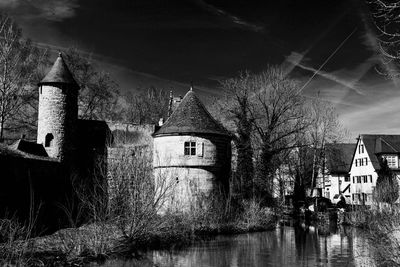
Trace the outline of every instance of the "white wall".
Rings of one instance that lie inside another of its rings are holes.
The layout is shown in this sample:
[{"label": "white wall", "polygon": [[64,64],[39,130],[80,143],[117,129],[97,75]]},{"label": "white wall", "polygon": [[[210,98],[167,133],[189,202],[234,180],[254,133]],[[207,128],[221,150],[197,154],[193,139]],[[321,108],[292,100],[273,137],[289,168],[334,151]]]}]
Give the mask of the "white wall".
[{"label": "white wall", "polygon": [[[203,199],[209,198],[211,192],[215,189],[219,190],[220,181],[226,185],[230,170],[231,150],[230,139],[217,136],[204,137],[206,136],[179,135],[174,136],[155,136],[154,141],[153,166],[156,184],[164,184],[163,189],[166,196],[166,200],[161,211],[161,213],[168,209],[176,210],[184,212],[189,210],[194,206],[203,205]],[[196,155],[185,155],[185,142],[196,142]]]},{"label": "white wall", "polygon": [[[350,191],[352,195],[352,204],[359,204],[357,205],[364,204],[355,196],[353,201],[353,194],[363,194],[367,194],[367,201],[365,201],[365,205],[372,205],[372,196],[373,190],[376,184],[377,174],[372,164],[363,141],[360,139],[357,144],[356,151],[353,160],[350,172],[351,186]],[[361,175],[361,182],[359,183],[356,177]],[[367,176],[367,181],[365,184],[363,176]],[[360,146],[364,146],[364,151],[360,150]],[[360,158],[363,162],[360,167]],[[373,178],[371,183],[370,176]],[[357,160],[357,166],[355,165]],[[361,200],[363,196],[361,195]]]},{"label": "white wall", "polygon": [[[183,135],[181,136],[162,136],[154,138],[154,167],[179,166],[200,166],[221,167],[226,160],[231,160],[227,157],[230,152],[230,142],[228,142],[222,138],[218,137],[214,137],[210,139],[198,136]],[[197,146],[196,153],[198,155],[184,155],[184,142],[196,142]]]},{"label": "white wall", "polygon": [[[351,182],[351,179],[350,181],[346,181],[345,177],[347,176],[344,174],[330,174],[325,177],[325,186],[323,194],[323,196],[329,198],[332,202],[335,195],[341,195],[339,194],[344,191]],[[351,195],[351,194],[348,189],[347,191],[342,194],[346,197],[346,203],[350,203]]]}]

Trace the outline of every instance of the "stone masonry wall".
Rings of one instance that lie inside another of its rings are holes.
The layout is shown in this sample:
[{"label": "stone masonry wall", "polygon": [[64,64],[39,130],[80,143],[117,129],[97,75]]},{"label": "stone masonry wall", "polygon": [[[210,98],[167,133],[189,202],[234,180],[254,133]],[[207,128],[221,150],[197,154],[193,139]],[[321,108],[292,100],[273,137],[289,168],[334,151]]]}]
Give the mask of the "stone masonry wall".
[{"label": "stone masonry wall", "polygon": [[51,147],[45,147],[49,156],[63,160],[75,151],[76,137],[76,129],[78,112],[77,101],[77,90],[64,87],[63,89],[61,85],[57,86],[42,85],[39,89],[38,131],[37,143],[45,145],[45,141],[46,135],[50,133],[54,136]]},{"label": "stone masonry wall", "polygon": [[[160,194],[164,194],[167,198],[160,212],[162,213],[168,210],[177,210],[183,212],[188,211],[194,207],[207,206],[207,201],[213,201],[212,193],[218,193],[220,189],[227,186],[230,172],[231,148],[230,139],[221,136],[199,135],[178,135],[176,136],[159,136],[154,138],[154,147],[153,158],[154,174],[156,189]],[[196,142],[196,155],[184,155],[184,142]]]},{"label": "stone masonry wall", "polygon": [[[201,166],[213,168],[221,168],[230,162],[230,155],[231,151],[230,140],[217,136],[201,136],[182,135],[178,136],[161,136],[154,138],[154,167],[190,166]],[[184,155],[184,142],[196,142],[197,145],[196,150],[196,155]]]}]

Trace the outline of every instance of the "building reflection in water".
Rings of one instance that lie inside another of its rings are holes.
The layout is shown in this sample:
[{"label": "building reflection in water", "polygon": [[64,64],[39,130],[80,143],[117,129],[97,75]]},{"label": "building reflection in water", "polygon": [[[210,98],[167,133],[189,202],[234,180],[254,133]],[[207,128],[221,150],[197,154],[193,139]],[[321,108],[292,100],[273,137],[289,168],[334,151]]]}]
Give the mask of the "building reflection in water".
[{"label": "building reflection in water", "polygon": [[147,258],[140,262],[112,262],[112,266],[183,266],[187,267],[196,266],[217,267],[277,266],[375,266],[367,236],[361,230],[349,227],[336,227],[336,225],[316,226],[308,226],[304,224],[289,221],[280,225],[274,230],[265,232],[244,234],[231,236],[218,236],[210,240],[197,242],[187,248],[164,251],[151,251],[147,253]]},{"label": "building reflection in water", "polygon": [[286,224],[282,223],[274,231],[244,234],[232,236],[219,236],[212,240],[196,243],[184,249],[167,251],[152,251],[149,255],[155,265],[160,266],[227,266],[231,267],[248,266],[375,266],[371,258],[371,253],[367,238],[362,231],[350,227],[322,226],[307,226],[303,224],[295,224],[289,222]]}]

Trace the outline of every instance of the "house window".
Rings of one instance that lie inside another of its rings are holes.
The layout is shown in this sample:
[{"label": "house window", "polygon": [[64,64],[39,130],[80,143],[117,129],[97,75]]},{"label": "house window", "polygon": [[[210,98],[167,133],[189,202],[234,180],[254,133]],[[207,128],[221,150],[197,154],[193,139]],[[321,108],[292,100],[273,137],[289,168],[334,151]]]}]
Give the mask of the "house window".
[{"label": "house window", "polygon": [[357,183],[361,183],[361,176],[357,176]]},{"label": "house window", "polygon": [[391,168],[397,168],[397,157],[394,155],[386,155],[388,156],[383,156],[387,161],[388,166]]},{"label": "house window", "polygon": [[364,146],[365,145],[361,144],[359,146],[359,154],[365,153],[364,152]]},{"label": "house window", "polygon": [[368,158],[365,158],[365,164],[367,167],[368,163]]},{"label": "house window", "polygon": [[355,161],[355,165],[357,168],[358,164],[358,159],[356,159]]},{"label": "house window", "polygon": [[355,183],[355,177],[353,175],[353,183]]},{"label": "house window", "polygon": [[48,133],[45,138],[45,147],[51,147],[53,144],[54,136],[50,133]]},{"label": "house window", "polygon": [[196,155],[196,142],[184,142],[184,155]]},{"label": "house window", "polygon": [[365,175],[364,177],[363,175],[363,181],[364,183],[368,183],[368,179],[366,178],[369,178]]},{"label": "house window", "polygon": [[345,182],[350,182],[350,176],[346,176],[345,178]]},{"label": "house window", "polygon": [[371,184],[372,182],[372,175],[369,175],[369,178]]}]

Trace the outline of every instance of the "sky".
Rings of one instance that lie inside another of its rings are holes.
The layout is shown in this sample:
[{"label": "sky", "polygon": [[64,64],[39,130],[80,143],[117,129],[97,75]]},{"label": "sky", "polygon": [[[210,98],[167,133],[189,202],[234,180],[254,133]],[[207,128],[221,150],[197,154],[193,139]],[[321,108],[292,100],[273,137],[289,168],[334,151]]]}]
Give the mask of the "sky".
[{"label": "sky", "polygon": [[236,76],[240,71],[247,70],[256,73],[266,69],[268,65],[281,65],[289,76],[301,80],[304,95],[311,98],[318,96],[322,100],[333,104],[338,111],[340,120],[354,138],[361,133],[381,133],[400,134],[400,121],[398,117],[400,110],[400,89],[397,81],[388,79],[377,73],[376,68],[385,66],[377,48],[376,37],[372,29],[369,13],[362,0],[285,0],[275,1],[253,0],[36,0],[0,0],[0,9],[10,14],[22,28],[24,36],[30,38],[39,46],[50,47],[54,60],[59,50],[72,46],[91,56],[100,69],[107,71],[119,83],[122,93],[152,86],[174,91],[174,95],[185,94],[193,80],[195,90],[202,96],[217,96],[221,94],[219,80]]}]

